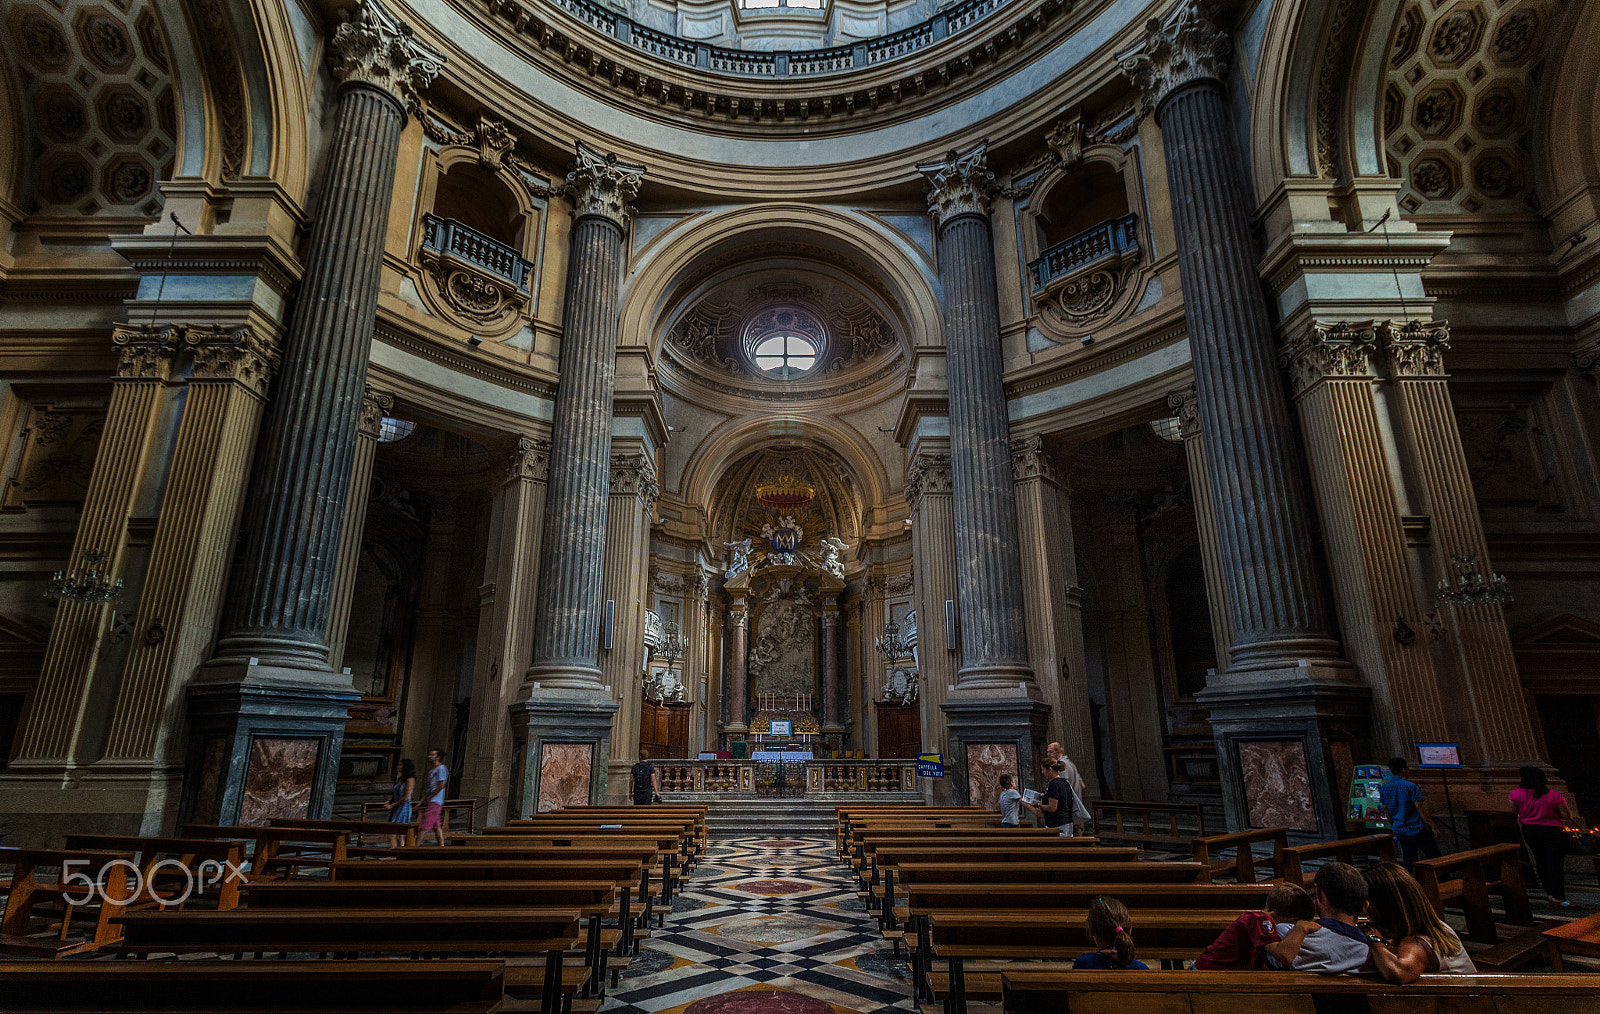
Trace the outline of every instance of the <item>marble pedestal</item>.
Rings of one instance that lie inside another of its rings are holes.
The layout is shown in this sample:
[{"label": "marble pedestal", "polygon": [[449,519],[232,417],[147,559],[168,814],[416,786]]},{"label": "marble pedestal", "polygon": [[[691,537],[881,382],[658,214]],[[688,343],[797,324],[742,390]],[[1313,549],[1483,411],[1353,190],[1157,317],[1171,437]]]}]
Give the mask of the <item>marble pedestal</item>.
[{"label": "marble pedestal", "polygon": [[994,810],[998,800],[998,775],[1012,773],[1021,787],[1041,788],[1038,766],[1044,756],[1050,706],[1025,698],[990,700],[979,698],[955,698],[941,703],[948,730],[949,751],[945,767],[951,795],[958,805],[980,805]]},{"label": "marble pedestal", "polygon": [[331,815],[348,708],[361,697],[346,678],[330,672],[244,663],[207,666],[200,680],[188,687],[189,742],[179,824],[264,825],[274,817],[326,819]]},{"label": "marble pedestal", "polygon": [[521,819],[569,805],[601,804],[606,798],[607,776],[612,720],[620,705],[603,698],[549,695],[535,696],[511,705],[515,753],[508,818]]},{"label": "marble pedestal", "polygon": [[1229,674],[1196,696],[1210,711],[1228,827],[1234,831],[1275,825],[1312,833],[1323,839],[1343,836],[1347,791],[1354,764],[1377,762],[1367,751],[1369,689],[1355,680],[1353,669],[1305,664],[1295,667]]}]

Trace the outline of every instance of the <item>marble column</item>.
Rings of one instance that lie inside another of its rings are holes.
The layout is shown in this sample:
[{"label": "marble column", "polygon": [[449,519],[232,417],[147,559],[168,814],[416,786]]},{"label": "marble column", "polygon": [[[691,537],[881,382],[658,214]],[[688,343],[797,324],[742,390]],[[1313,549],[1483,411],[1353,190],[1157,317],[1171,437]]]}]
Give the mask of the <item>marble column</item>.
[{"label": "marble column", "polygon": [[551,436],[550,465],[537,586],[532,660],[513,708],[519,755],[514,811],[531,815],[537,803],[544,740],[560,745],[559,753],[570,755],[586,743],[590,749],[590,802],[600,802],[605,797],[612,717],[618,708],[603,680],[599,662],[605,570],[608,502],[611,494],[611,445],[618,329],[618,292],[623,270],[625,237],[644,169],[579,144],[564,185],[574,203],[565,286],[559,377]]},{"label": "marble column", "polygon": [[330,668],[337,670],[342,667],[356,578],[358,572],[378,436],[382,418],[393,406],[393,396],[367,388],[364,392],[361,413],[358,421],[356,451],[353,460],[346,511],[339,542],[338,559],[328,630]]},{"label": "marble column", "polygon": [[218,645],[216,662],[227,665],[257,657],[264,666],[330,672],[327,629],[338,566],[338,549],[347,507],[400,140],[409,105],[439,71],[445,58],[416,40],[409,29],[372,0],[366,0],[330,39],[331,66],[340,84],[318,212],[304,250],[305,268],[285,342],[284,358],[255,482],[246,548],[235,588],[236,613],[231,631]]},{"label": "marble column", "polygon": [[730,737],[742,737],[748,732],[747,717],[748,687],[747,664],[749,611],[743,599],[736,599],[730,607],[728,615],[728,634],[729,640],[727,690],[729,705],[729,716],[726,730]]},{"label": "marble column", "polygon": [[[943,443],[927,438],[917,441],[907,469],[905,493],[911,518],[913,567],[912,603],[917,619],[919,686],[919,712],[923,747],[947,755],[951,749],[942,709],[956,680],[958,653],[950,647],[958,632],[948,629],[946,603],[959,597],[954,536],[951,459]],[[886,662],[873,648],[891,614],[887,601],[884,578],[880,575],[868,584],[869,606],[873,615],[864,632],[865,655],[872,673],[867,682],[870,694],[876,696],[886,677]],[[952,779],[930,780],[935,803],[952,803]]]},{"label": "marble column", "polygon": [[828,603],[821,614],[823,662],[822,673],[824,714],[823,719],[824,731],[837,733],[842,730],[839,711],[839,645],[838,641],[839,613],[837,603]]},{"label": "marble column", "polygon": [[[610,500],[607,512],[603,598],[615,603],[611,648],[600,653],[602,681],[618,705],[610,745],[609,771],[611,803],[628,801],[628,771],[638,757],[641,713],[643,662],[645,655],[644,611],[650,597],[650,538],[654,506],[660,490],[652,457],[635,445],[611,454]],[[689,672],[684,663],[679,673]]]},{"label": "marble column", "polygon": [[1021,773],[1034,770],[1043,745],[1048,712],[1029,661],[1007,403],[1004,389],[994,247],[988,208],[996,187],[987,163],[986,141],[966,150],[917,166],[927,180],[929,208],[936,232],[946,359],[961,664],[949,699],[942,705],[954,755],[953,786],[956,798],[966,803],[974,792],[991,793],[987,773],[999,764]]},{"label": "marble column", "polygon": [[[317,212],[302,254],[305,266],[284,342],[283,359],[250,493],[243,555],[233,574],[229,631],[189,690],[190,745],[182,811],[185,819],[214,823],[263,822],[273,817],[325,817],[330,813],[348,708],[360,695],[330,664],[328,629],[339,572],[339,551],[345,528],[399,146],[409,107],[445,61],[374,0],[364,0],[335,31],[327,44],[331,68],[339,84]],[[274,784],[303,784],[305,794],[258,790],[250,771],[269,766]]]},{"label": "marble column", "polygon": [[[1211,714],[1230,825],[1247,827],[1273,813],[1293,812],[1296,825],[1338,834],[1344,809],[1340,770],[1349,765],[1357,732],[1364,727],[1365,694],[1329,632],[1305,495],[1264,292],[1257,273],[1246,178],[1223,85],[1232,43],[1198,0],[1182,0],[1166,14],[1149,22],[1142,40],[1116,58],[1153,109],[1161,132],[1178,240],[1178,255],[1203,441],[1232,636],[1229,671],[1201,695]],[[1294,786],[1268,799],[1266,784]]]}]

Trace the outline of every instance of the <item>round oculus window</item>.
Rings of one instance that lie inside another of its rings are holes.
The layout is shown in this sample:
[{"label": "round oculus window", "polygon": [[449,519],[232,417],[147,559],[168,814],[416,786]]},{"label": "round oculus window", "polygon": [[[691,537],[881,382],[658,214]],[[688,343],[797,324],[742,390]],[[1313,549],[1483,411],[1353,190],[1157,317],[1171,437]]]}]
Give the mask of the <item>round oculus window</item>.
[{"label": "round oculus window", "polygon": [[766,307],[749,319],[743,329],[743,351],[748,361],[760,374],[773,379],[786,380],[802,377],[819,367],[826,355],[827,333],[820,321],[810,312],[792,303]]},{"label": "round oculus window", "polygon": [[754,349],[753,358],[758,368],[769,375],[783,379],[794,377],[809,371],[816,363],[818,348],[809,338],[796,334],[778,334],[761,339]]}]

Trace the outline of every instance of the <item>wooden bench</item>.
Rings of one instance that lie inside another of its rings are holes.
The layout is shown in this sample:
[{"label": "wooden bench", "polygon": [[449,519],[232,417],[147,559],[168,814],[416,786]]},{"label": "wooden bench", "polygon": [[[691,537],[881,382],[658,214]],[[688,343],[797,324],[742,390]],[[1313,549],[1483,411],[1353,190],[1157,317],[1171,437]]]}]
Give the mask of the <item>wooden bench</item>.
[{"label": "wooden bench", "polygon": [[[113,945],[121,934],[113,920],[125,910],[129,897],[125,870],[135,869],[131,851],[0,848],[0,864],[13,867],[4,913],[0,917],[0,953],[56,959]],[[81,909],[94,920],[83,940],[71,940],[73,915]],[[59,870],[54,879],[41,878],[41,868]],[[42,917],[43,928],[34,923]]]},{"label": "wooden bench", "polygon": [[1310,844],[1286,847],[1281,850],[1282,859],[1278,871],[1280,878],[1296,884],[1309,887],[1314,876],[1305,869],[1306,862],[1316,860],[1331,860],[1356,865],[1359,858],[1372,857],[1379,861],[1394,862],[1396,857],[1395,838],[1389,834],[1375,834]]},{"label": "wooden bench", "polygon": [[206,825],[190,824],[181,829],[181,837],[251,842],[250,861],[250,879],[272,878],[281,871],[284,876],[294,876],[301,867],[325,868],[348,857],[350,832],[326,829],[266,826],[256,827]]},{"label": "wooden bench", "polygon": [[[1157,847],[1171,852],[1188,852],[1195,837],[1206,837],[1203,809],[1198,804],[1136,802],[1108,800],[1096,800],[1091,805],[1097,837],[1105,842]],[[1186,830],[1182,818],[1188,818],[1196,830]]]},{"label": "wooden bench", "polygon": [[[390,836],[400,836],[403,845],[414,846],[418,844],[417,835],[418,821],[400,822],[377,820],[321,820],[290,818],[274,818],[269,821],[270,826],[304,829],[314,829],[347,832],[356,844],[368,847],[387,848],[388,843],[386,839]],[[378,846],[369,846],[365,840],[367,836],[378,836],[382,841]]]},{"label": "wooden bench", "polygon": [[880,927],[886,931],[896,930],[897,916],[896,882],[943,883],[974,883],[1130,882],[1135,881],[1191,882],[1201,877],[1204,869],[1196,864],[1136,863],[1137,849],[1126,847],[1107,851],[1112,853],[1099,861],[1079,862],[1056,862],[1028,859],[1005,861],[973,861],[969,853],[958,853],[946,862],[943,851],[934,855],[918,852],[885,853],[879,884],[869,887],[872,900],[880,909]]},{"label": "wooden bench", "polygon": [[11,1014],[58,1014],[64,1010],[111,1014],[201,1014],[256,1011],[298,1011],[314,1014],[405,1011],[409,1014],[495,1014],[503,1008],[506,964],[499,960],[458,960],[427,962],[376,959],[357,961],[237,962],[33,962],[0,964],[0,1012]]},{"label": "wooden bench", "polygon": [[[1269,867],[1274,879],[1281,873],[1283,858],[1283,850],[1288,846],[1287,827],[1274,827],[1227,834],[1193,838],[1191,842],[1191,854],[1193,861],[1207,865],[1214,880],[1218,874],[1231,874],[1238,883],[1250,883],[1255,881],[1258,861],[1253,852],[1252,845],[1269,841],[1274,848]],[[1229,849],[1235,853],[1232,861],[1222,857]]]},{"label": "wooden bench", "polygon": [[1438,914],[1443,917],[1445,904],[1453,900],[1461,904],[1466,917],[1468,938],[1478,942],[1493,944],[1499,941],[1490,899],[1491,892],[1499,893],[1508,923],[1532,927],[1535,923],[1522,872],[1520,859],[1521,845],[1500,844],[1413,863],[1412,872]]},{"label": "wooden bench", "polygon": [[[541,988],[541,1014],[556,1014],[564,992],[576,992],[589,977],[587,967],[564,973],[562,956],[576,947],[580,934],[580,915],[575,908],[512,908],[476,907],[464,909],[413,907],[403,908],[236,909],[228,912],[195,911],[128,913],[116,917],[124,932],[118,949],[128,953],[243,954],[445,954],[488,953],[544,956],[544,970],[534,976]],[[507,986],[526,984],[508,974]]]},{"label": "wooden bench", "polygon": [[[1020,837],[1008,841],[979,838],[965,838],[932,840],[919,838],[874,840],[857,868],[857,877],[864,891],[869,891],[881,881],[881,865],[899,859],[884,859],[885,855],[902,856],[908,853],[920,853],[919,858],[933,858],[927,855],[930,849],[956,860],[995,862],[1039,858],[1051,858],[1061,861],[1111,861],[1122,858],[1119,854],[1101,852],[1095,845],[1095,839],[1065,838],[1055,834],[1031,839]],[[1131,859],[1138,851],[1130,849],[1126,855]]]},{"label": "wooden bench", "polygon": [[1335,1011],[1370,1014],[1530,1014],[1535,1011],[1559,1011],[1563,1014],[1593,1014],[1600,1011],[1600,975],[1531,975],[1425,976],[1408,985],[1394,985],[1369,976],[1330,976],[1282,971],[1121,971],[1111,975],[1101,971],[1035,971],[1021,965],[1003,974],[1003,1010],[1008,1014],[1099,1014],[1112,1011],[1141,1010],[1166,1014],[1199,1014],[1224,1011],[1235,1014],[1330,1014]]},{"label": "wooden bench", "polygon": [[[587,836],[545,837],[502,835],[457,839],[459,847],[440,850],[423,848],[395,850],[395,857],[410,861],[432,857],[442,852],[449,858],[461,857],[511,859],[554,857],[562,854],[595,858],[622,858],[632,856],[657,859],[660,865],[661,901],[670,905],[676,879],[675,870],[679,854],[675,837],[596,838]],[[655,870],[656,862],[651,862],[651,870]]]},{"label": "wooden bench", "polygon": [[988,811],[975,807],[936,807],[920,805],[884,805],[867,807],[859,806],[839,806],[835,807],[837,848],[840,855],[844,855],[850,839],[852,826],[856,822],[875,817],[889,819],[901,817],[914,818],[931,815],[963,813],[988,815]]},{"label": "wooden bench", "polygon": [[130,853],[140,874],[141,894],[128,896],[127,908],[183,906],[192,898],[205,897],[208,889],[214,887],[215,907],[221,911],[238,907],[240,886],[246,879],[244,872],[244,845],[238,842],[201,839],[89,834],[73,834],[65,837],[65,847],[70,850],[118,851]]}]

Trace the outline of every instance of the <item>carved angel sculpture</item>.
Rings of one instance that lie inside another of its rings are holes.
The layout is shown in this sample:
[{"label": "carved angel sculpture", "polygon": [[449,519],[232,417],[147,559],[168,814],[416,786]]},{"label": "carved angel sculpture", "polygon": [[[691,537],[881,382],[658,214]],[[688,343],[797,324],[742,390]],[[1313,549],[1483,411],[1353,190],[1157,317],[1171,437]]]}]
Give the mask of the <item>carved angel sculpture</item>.
[{"label": "carved angel sculpture", "polygon": [[736,542],[726,542],[722,544],[730,550],[731,559],[725,572],[725,576],[730,578],[749,569],[749,557],[753,544],[751,539],[747,538]]},{"label": "carved angel sculpture", "polygon": [[840,555],[848,549],[848,544],[836,536],[829,535],[822,540],[824,548],[823,569],[835,578],[844,579],[844,563]]}]

